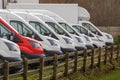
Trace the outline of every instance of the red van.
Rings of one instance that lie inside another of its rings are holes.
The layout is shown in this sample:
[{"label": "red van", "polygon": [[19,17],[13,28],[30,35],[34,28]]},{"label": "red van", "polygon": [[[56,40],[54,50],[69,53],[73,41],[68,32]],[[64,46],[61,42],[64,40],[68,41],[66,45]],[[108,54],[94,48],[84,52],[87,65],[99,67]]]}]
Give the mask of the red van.
[{"label": "red van", "polygon": [[[31,38],[27,37],[25,37],[20,34],[10,25],[3,19],[0,17],[0,23],[4,26],[0,27],[3,29],[1,30],[0,31],[0,37],[3,37],[8,39],[14,42],[19,45],[21,52],[22,57],[25,57],[29,59],[38,58],[42,56],[45,56],[41,42]],[[1,32],[2,30],[2,34]]]}]

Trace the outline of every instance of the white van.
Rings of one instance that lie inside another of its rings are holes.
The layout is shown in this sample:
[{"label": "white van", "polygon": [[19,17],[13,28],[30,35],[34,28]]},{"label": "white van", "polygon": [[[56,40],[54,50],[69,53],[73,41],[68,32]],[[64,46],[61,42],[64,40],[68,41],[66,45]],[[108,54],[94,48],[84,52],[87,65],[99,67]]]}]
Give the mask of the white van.
[{"label": "white van", "polygon": [[85,21],[81,20],[83,21],[79,21],[79,24],[91,31],[93,33],[97,35],[104,41],[105,41],[106,46],[107,45],[111,45],[115,43],[114,42],[112,35],[101,31],[93,24],[89,21]]},{"label": "white van", "polygon": [[71,24],[73,28],[77,30],[79,33],[84,34],[92,39],[94,47],[98,48],[99,47],[104,47],[105,46],[105,42],[100,38],[100,36],[94,34],[86,28],[79,24]]},{"label": "white van", "polygon": [[15,13],[23,18],[33,26],[31,27],[33,27],[41,34],[45,36],[48,36],[56,39],[59,40],[61,49],[64,53],[68,52],[72,52],[76,50],[74,45],[74,41],[70,38],[63,35],[60,35],[55,32],[50,28],[48,28],[50,27],[43,22],[45,21],[43,21],[39,18],[36,16],[25,12],[21,12],[17,11],[15,12],[14,10],[14,14]]},{"label": "white van", "polygon": [[[61,52],[59,41],[50,37],[40,35],[32,26],[27,23],[24,19],[17,15],[11,12],[4,10],[0,10],[0,16],[2,17],[14,27],[14,29],[15,29],[21,34],[24,36],[26,36],[25,33],[29,33],[30,30],[31,32],[33,33],[26,37],[29,37],[33,38],[42,42],[43,46],[43,47],[45,51],[46,56],[53,56],[55,54],[59,54],[57,55],[62,54],[62,50]],[[18,29],[22,28],[21,29],[21,30]],[[20,28],[17,28],[18,27]]]}]

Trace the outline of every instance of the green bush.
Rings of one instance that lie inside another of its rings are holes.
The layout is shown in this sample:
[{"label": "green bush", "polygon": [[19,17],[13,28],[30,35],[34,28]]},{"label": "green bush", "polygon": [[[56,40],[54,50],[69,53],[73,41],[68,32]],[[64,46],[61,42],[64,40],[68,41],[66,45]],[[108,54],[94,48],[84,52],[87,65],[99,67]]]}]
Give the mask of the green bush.
[{"label": "green bush", "polygon": [[120,44],[120,36],[119,34],[116,38],[115,36],[115,44]]}]

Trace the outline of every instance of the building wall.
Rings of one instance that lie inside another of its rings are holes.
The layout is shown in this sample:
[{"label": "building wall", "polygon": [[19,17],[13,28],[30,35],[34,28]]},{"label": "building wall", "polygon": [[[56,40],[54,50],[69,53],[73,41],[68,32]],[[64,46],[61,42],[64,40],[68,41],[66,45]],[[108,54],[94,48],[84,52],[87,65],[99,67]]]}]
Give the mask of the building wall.
[{"label": "building wall", "polygon": [[120,35],[120,26],[98,26],[98,27],[101,31],[109,33],[113,35],[113,37],[118,37],[116,36]]},{"label": "building wall", "polygon": [[0,0],[0,9],[2,9],[2,0]]},{"label": "building wall", "polygon": [[80,7],[81,6],[85,8],[90,12],[91,16],[91,20],[95,25],[104,26],[119,26],[120,24],[120,0],[40,0],[40,3],[78,3]]},{"label": "building wall", "polygon": [[18,3],[39,3],[39,0],[17,0]]}]

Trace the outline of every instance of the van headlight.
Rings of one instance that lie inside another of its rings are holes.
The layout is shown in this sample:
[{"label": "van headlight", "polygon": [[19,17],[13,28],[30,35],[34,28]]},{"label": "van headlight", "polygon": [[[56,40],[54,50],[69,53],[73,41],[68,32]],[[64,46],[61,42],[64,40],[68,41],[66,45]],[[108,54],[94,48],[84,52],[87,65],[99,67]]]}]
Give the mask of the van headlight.
[{"label": "van headlight", "polygon": [[76,37],[77,41],[83,43],[82,39],[78,37]]},{"label": "van headlight", "polygon": [[29,40],[29,42],[33,48],[40,48],[40,44],[37,42],[36,42]]},{"label": "van headlight", "polygon": [[98,40],[99,41],[103,42],[104,41],[100,38],[102,37],[96,36]]},{"label": "van headlight", "polygon": [[55,46],[59,46],[58,45],[57,41],[49,39],[47,40],[49,41],[51,45]]},{"label": "van headlight", "polygon": [[19,51],[19,47],[13,44],[8,42],[4,42],[7,46],[10,51],[17,51],[15,52]]},{"label": "van headlight", "polygon": [[90,39],[86,36],[83,37],[87,40],[85,41],[90,41]]},{"label": "van headlight", "polygon": [[73,44],[73,41],[67,38],[63,38],[67,44]]},{"label": "van headlight", "polygon": [[111,36],[107,35],[105,36],[109,39],[113,38]]}]

